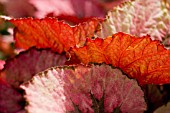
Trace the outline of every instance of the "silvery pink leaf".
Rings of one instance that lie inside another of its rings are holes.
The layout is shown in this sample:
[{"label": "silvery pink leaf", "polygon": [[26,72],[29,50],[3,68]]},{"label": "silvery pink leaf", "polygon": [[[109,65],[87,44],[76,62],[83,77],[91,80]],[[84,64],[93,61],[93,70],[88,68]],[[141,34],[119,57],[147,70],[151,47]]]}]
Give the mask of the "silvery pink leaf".
[{"label": "silvery pink leaf", "polygon": [[123,32],[131,34],[137,36],[143,36],[147,34],[151,35],[151,38],[155,40],[155,39],[158,40],[163,41],[163,39],[166,35],[168,32],[170,35],[170,12],[169,8],[170,2],[166,2],[163,0],[144,0],[146,1],[140,0],[134,0],[136,1],[127,2],[117,7],[113,8],[113,10],[109,12],[108,13],[108,14],[105,21],[102,26],[102,32],[99,33],[99,37],[103,37],[103,38],[110,35],[110,36],[114,33],[119,32]]},{"label": "silvery pink leaf", "polygon": [[28,103],[28,106],[26,106],[26,110],[30,113],[37,113],[46,112],[50,113],[79,112],[85,113],[108,112],[112,112],[116,110],[122,111],[122,113],[128,112],[129,113],[141,113],[146,109],[146,105],[145,101],[143,97],[144,96],[143,92],[134,79],[130,79],[119,70],[103,64],[104,65],[98,65],[94,66],[94,65],[87,67],[81,65],[66,67],[57,67],[49,69],[34,76],[32,80],[20,86],[25,90],[26,94],[25,97]]}]

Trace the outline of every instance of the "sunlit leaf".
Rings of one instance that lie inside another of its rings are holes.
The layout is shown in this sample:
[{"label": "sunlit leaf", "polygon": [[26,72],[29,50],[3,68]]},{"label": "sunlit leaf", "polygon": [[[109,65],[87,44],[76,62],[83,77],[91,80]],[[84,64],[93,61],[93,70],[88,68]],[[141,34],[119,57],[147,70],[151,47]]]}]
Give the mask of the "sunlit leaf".
[{"label": "sunlit leaf", "polygon": [[38,19],[28,18],[25,18],[21,19],[13,19],[9,21],[14,24],[16,26],[15,31],[14,37],[16,42],[15,44],[17,47],[27,49],[33,46],[35,46],[38,48],[51,48],[53,51],[58,52],[60,53],[64,51],[67,51],[71,48],[69,47],[79,46],[83,46],[84,42],[85,44],[86,37],[90,37],[89,38],[93,37],[98,28],[99,23],[102,21],[101,19],[93,18],[87,21],[76,26],[72,27],[65,23],[57,20],[57,18],[50,18]]},{"label": "sunlit leaf", "polygon": [[166,50],[158,41],[152,41],[149,36],[146,36],[138,38],[127,34],[121,33],[114,34],[112,37],[107,37],[107,38],[103,40],[98,38],[94,40],[89,39],[84,47],[80,48],[75,48],[71,51],[75,52],[75,56],[79,58],[80,61],[86,64],[90,62],[100,63],[104,62],[108,64],[112,64],[113,66],[121,68],[128,76],[132,78],[136,78],[140,84],[147,84],[151,83],[156,84],[161,84],[170,83],[170,50]]},{"label": "sunlit leaf", "polygon": [[123,112],[123,113],[127,112],[132,113],[142,113],[146,108],[146,104],[143,97],[144,95],[141,89],[135,80],[127,78],[127,76],[123,75],[121,71],[104,64],[100,66],[99,65],[95,66],[93,65],[89,67],[82,66],[82,65],[66,67],[60,67],[52,68],[38,74],[29,82],[21,86],[25,90],[26,94],[25,97],[28,103],[28,106],[26,106],[26,110],[31,113],[38,113],[45,112],[52,113],[61,112],[61,113],[68,112],[72,112],[93,113],[102,112],[100,113],[108,112],[112,112],[118,110]]}]

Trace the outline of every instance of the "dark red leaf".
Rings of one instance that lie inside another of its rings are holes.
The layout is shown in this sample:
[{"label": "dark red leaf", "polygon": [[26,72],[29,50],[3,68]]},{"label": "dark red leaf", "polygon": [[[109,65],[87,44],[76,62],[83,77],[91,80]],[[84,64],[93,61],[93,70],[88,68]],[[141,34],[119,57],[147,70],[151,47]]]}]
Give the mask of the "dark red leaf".
[{"label": "dark red leaf", "polygon": [[41,50],[39,51],[33,48],[28,51],[21,53],[15,58],[8,61],[7,61],[4,69],[2,73],[5,75],[4,77],[9,84],[16,88],[22,83],[31,79],[33,75],[34,75],[39,72],[51,67],[56,66],[60,66],[65,64],[66,60],[65,56],[63,55],[59,55],[54,53],[49,50]]},{"label": "dark red leaf", "polygon": [[16,113],[22,109],[23,109],[21,105],[23,100],[24,100],[20,93],[13,88],[8,84],[1,78],[0,79],[0,112],[3,113]]}]

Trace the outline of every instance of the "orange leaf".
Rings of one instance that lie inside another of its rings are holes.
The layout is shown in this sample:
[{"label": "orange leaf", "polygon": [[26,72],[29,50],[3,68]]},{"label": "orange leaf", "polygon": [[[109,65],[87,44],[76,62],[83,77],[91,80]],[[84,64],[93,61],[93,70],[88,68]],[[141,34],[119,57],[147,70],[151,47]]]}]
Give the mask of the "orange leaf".
[{"label": "orange leaf", "polygon": [[89,38],[93,37],[95,33],[98,28],[99,23],[103,20],[101,19],[93,18],[87,21],[76,26],[72,27],[65,23],[61,21],[58,21],[57,18],[53,18],[47,17],[49,18],[39,19],[28,18],[16,19],[11,19],[10,22],[12,23],[16,26],[14,36],[16,43],[16,45],[17,47],[27,49],[33,46],[35,46],[38,48],[51,48],[52,50],[60,53],[64,51],[67,51],[71,48],[69,47],[78,46],[83,46],[86,40],[86,37],[90,37]]},{"label": "orange leaf", "polygon": [[152,41],[149,36],[146,36],[138,38],[127,34],[121,33],[114,34],[112,37],[108,37],[105,39],[100,39],[98,38],[94,40],[88,39],[88,40],[85,47],[79,48],[73,48],[72,51],[76,53],[73,53],[78,57],[80,61],[86,64],[90,62],[94,62],[99,63],[105,62],[107,64],[111,64],[116,67],[120,68],[132,78],[136,78],[141,85],[146,84],[154,83],[155,84],[161,84],[170,83],[170,50],[166,50],[158,41]]}]

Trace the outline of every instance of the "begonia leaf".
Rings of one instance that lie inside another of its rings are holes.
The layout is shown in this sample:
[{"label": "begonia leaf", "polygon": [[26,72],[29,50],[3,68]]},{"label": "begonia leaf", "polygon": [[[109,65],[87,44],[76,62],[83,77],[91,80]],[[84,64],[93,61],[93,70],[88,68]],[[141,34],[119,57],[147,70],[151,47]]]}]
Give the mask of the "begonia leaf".
[{"label": "begonia leaf", "polygon": [[162,106],[158,108],[158,109],[153,112],[155,113],[169,113],[170,111],[170,102],[168,102],[167,105]]},{"label": "begonia leaf", "polygon": [[54,53],[49,50],[39,50],[39,51],[34,48],[31,48],[31,49],[25,52],[21,53],[15,58],[7,61],[3,71],[2,74],[4,75],[3,77],[7,82],[9,84],[16,88],[22,83],[31,79],[33,75],[34,75],[39,72],[51,67],[56,66],[64,65],[66,61],[66,57],[63,55],[59,55]]},{"label": "begonia leaf", "polygon": [[95,40],[89,39],[84,47],[78,48],[73,48],[72,52],[73,51],[76,57],[78,57],[80,61],[86,64],[90,62],[100,63],[104,62],[108,64],[112,64],[113,66],[121,68],[128,76],[132,78],[136,78],[141,85],[143,84],[147,84],[151,83],[156,84],[161,84],[170,83],[170,50],[166,50],[163,45],[162,45],[157,41],[152,41],[148,35],[140,38],[119,32],[119,33],[115,34],[111,37],[107,37],[106,39],[102,39],[96,38]]},{"label": "begonia leaf", "polygon": [[142,113],[146,108],[146,104],[144,98],[144,94],[143,92],[134,79],[130,79],[126,76],[122,74],[120,70],[104,64],[101,65],[83,66],[82,65],[62,67],[57,67],[49,69],[34,76],[32,80],[20,86],[25,90],[26,93],[25,97],[28,103],[28,106],[26,106],[26,110],[30,113],[39,113],[43,112],[54,113],[58,112],[62,113],[66,112],[83,113],[95,113],[99,112],[102,113],[106,112],[109,113],[118,110],[124,113],[128,112],[129,113]]},{"label": "begonia leaf", "polygon": [[104,37],[110,36],[115,33],[119,32],[123,32],[131,34],[136,36],[140,36],[140,37],[148,34],[152,36],[150,37],[155,40],[156,39],[162,41],[164,37],[165,37],[167,33],[170,34],[170,10],[167,8],[170,6],[170,2],[167,1],[169,0],[144,0],[146,1],[140,0],[132,0],[134,1],[127,2],[116,7],[114,7],[112,11],[108,12],[108,14],[105,21],[102,26],[102,32],[99,32],[99,37],[106,38]]},{"label": "begonia leaf", "polygon": [[4,84],[0,84],[0,92],[2,92],[4,93],[0,95],[0,100],[2,100],[0,103],[0,109],[2,112],[3,113],[19,113],[19,112],[23,113],[24,111],[24,105],[23,92],[19,87],[20,84],[29,80],[37,73],[44,70],[45,69],[55,66],[59,66],[64,65],[66,61],[66,57],[64,55],[60,55],[56,54],[49,50],[37,50],[34,48],[32,48],[27,51],[21,53],[16,57],[12,59],[7,61],[4,68],[0,73],[0,79],[5,82],[0,82]]},{"label": "begonia leaf", "polygon": [[86,37],[93,37],[98,28],[99,23],[102,21],[101,19],[93,18],[87,21],[76,26],[72,27],[65,23],[57,20],[57,18],[50,18],[38,19],[28,18],[25,18],[21,19],[13,19],[9,21],[14,24],[16,27],[14,37],[16,42],[15,44],[17,47],[27,49],[33,46],[35,46],[38,48],[51,48],[53,51],[58,52],[60,53],[64,51],[67,51],[71,48],[69,47],[78,46],[83,46],[84,42],[85,44]]},{"label": "begonia leaf", "polygon": [[53,13],[55,17],[62,14],[71,16],[75,16],[80,18],[85,17],[104,17],[104,11],[100,5],[99,6],[98,1],[94,0],[62,0],[47,0],[49,1],[43,0],[29,0],[29,2],[38,10],[35,13],[35,17],[42,18],[49,14],[49,13]]},{"label": "begonia leaf", "polygon": [[16,113],[22,109],[23,109],[21,105],[19,104],[22,104],[24,99],[23,98],[19,92],[18,92],[4,81],[2,80],[4,79],[0,78],[0,112],[3,113]]}]

